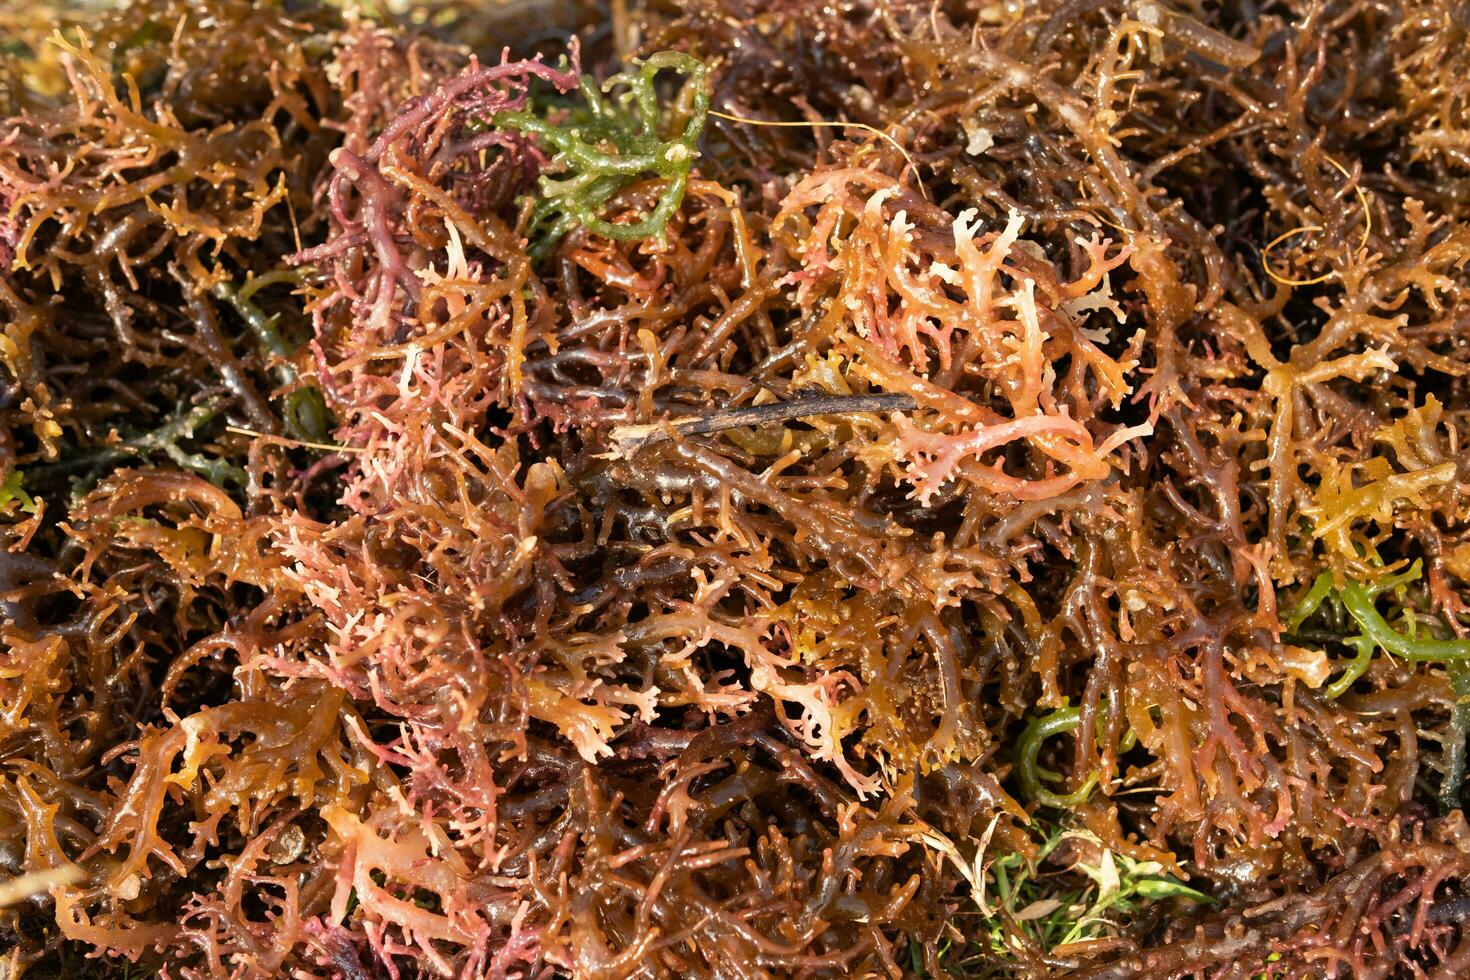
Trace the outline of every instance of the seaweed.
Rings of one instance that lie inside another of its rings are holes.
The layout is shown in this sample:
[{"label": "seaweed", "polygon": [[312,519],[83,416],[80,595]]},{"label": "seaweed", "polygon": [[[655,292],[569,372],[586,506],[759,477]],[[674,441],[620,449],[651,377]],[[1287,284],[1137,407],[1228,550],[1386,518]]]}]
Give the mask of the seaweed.
[{"label": "seaweed", "polygon": [[981,976],[1458,976],[1470,971],[1464,786],[1470,723],[1470,278],[1464,5],[1293,0],[1257,5],[716,0],[535,11],[517,35],[506,11],[438,0],[395,14],[243,0],[144,0],[92,16],[60,7],[0,13],[0,890],[7,975],[420,977]]}]

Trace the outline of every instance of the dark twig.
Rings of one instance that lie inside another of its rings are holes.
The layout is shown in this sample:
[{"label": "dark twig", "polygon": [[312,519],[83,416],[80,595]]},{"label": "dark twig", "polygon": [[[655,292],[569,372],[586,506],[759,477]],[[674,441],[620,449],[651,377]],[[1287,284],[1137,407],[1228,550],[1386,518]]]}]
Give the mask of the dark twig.
[{"label": "dark twig", "polygon": [[874,394],[802,396],[788,401],[730,409],[655,423],[617,426],[610,433],[614,454],[624,456],[661,436],[707,434],[740,427],[775,424],[808,417],[875,412],[895,412],[913,410],[918,404],[912,396],[900,393],[878,393]]}]

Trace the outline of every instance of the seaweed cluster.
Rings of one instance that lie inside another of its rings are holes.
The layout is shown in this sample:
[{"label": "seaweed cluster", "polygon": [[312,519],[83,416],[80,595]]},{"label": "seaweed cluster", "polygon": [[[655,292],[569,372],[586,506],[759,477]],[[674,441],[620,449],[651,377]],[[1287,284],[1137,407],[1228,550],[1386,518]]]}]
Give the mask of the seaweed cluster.
[{"label": "seaweed cluster", "polygon": [[[1460,0],[1274,0],[1258,3],[711,0],[616,2],[606,12],[427,4],[402,17],[267,0],[138,0],[100,17],[23,6],[0,19],[0,780],[0,944],[8,977],[153,972],[172,977],[1462,976],[1470,971],[1470,827],[1463,816],[1470,678],[1470,18]],[[583,36],[531,36],[564,21]]]}]

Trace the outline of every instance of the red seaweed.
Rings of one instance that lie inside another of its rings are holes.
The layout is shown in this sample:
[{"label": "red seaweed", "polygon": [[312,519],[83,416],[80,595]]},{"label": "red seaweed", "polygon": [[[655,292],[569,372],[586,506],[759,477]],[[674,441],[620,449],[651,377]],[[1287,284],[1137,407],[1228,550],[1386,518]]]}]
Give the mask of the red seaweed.
[{"label": "red seaweed", "polygon": [[436,0],[398,17],[250,0],[145,0],[86,19],[61,7],[0,15],[0,939],[8,975],[181,977],[1458,976],[1470,969],[1470,835],[1463,815],[1470,662],[1470,238],[1466,18],[1449,0],[1215,5],[724,0],[536,9],[529,18]]}]

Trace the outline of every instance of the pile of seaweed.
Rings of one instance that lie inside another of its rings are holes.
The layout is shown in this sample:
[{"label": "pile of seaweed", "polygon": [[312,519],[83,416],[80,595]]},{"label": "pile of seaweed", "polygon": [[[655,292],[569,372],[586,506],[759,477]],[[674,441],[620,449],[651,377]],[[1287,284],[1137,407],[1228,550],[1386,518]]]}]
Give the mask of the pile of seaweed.
[{"label": "pile of seaweed", "polygon": [[1264,3],[930,0],[618,0],[607,12],[431,3],[401,17],[270,0],[137,0],[108,14],[9,6],[0,21],[0,939],[5,975],[228,977],[1465,976],[1470,969],[1470,830],[1462,814],[1470,691],[1470,9],[1458,0],[1268,0]]}]

